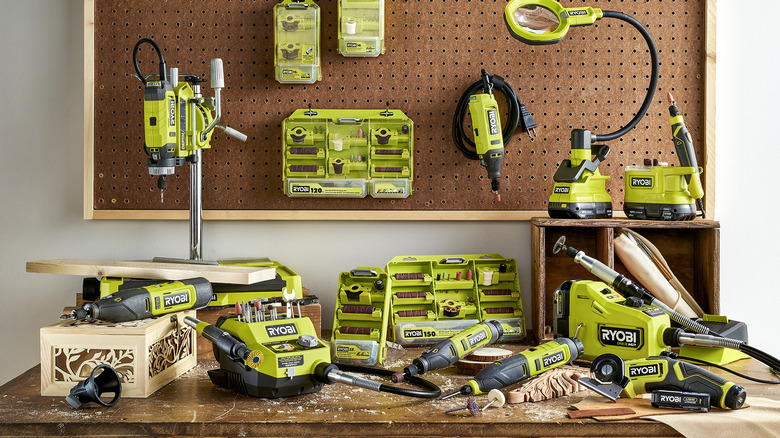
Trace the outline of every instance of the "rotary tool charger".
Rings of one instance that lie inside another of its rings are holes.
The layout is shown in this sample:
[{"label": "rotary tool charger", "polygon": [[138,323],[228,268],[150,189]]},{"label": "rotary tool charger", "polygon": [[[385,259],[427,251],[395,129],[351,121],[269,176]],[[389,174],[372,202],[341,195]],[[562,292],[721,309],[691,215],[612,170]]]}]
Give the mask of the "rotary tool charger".
[{"label": "rotary tool charger", "polygon": [[503,334],[503,325],[497,320],[488,320],[476,324],[439,343],[427,350],[418,358],[414,359],[412,363],[403,369],[403,373],[395,373],[392,381],[399,382],[412,376],[434,370],[442,369],[454,364],[459,360],[467,356],[479,348],[491,345],[497,341]]},{"label": "rotary tool charger", "polygon": [[112,322],[122,322],[143,319],[175,312],[206,307],[212,298],[212,290],[211,285],[204,277],[184,280],[160,283],[134,288],[121,290],[90,303],[86,303],[82,307],[71,312],[70,317],[75,320],[100,320]]},{"label": "rotary tool charger", "polygon": [[[500,170],[502,165],[505,149],[520,121],[521,112],[524,128],[530,133],[536,126],[527,110],[518,99],[512,86],[501,77],[489,74],[484,68],[481,72],[482,80],[471,85],[464,93],[458,103],[453,120],[452,136],[456,146],[467,159],[480,160],[480,164],[486,168],[488,177],[491,181],[491,188],[496,202],[500,202]],[[501,130],[500,110],[493,93],[494,88],[500,91],[505,95],[508,112],[508,119],[505,127]],[[474,140],[468,138],[463,130],[463,126],[467,107],[470,114]]]},{"label": "rotary tool charger", "polygon": [[596,358],[591,367],[592,378],[580,378],[578,382],[614,401],[620,396],[633,399],[639,394],[663,390],[681,391],[708,394],[711,405],[726,409],[739,409],[745,401],[746,391],[742,387],[724,379],[698,366],[663,356],[654,356],[643,359],[624,360],[614,354],[606,354]]},{"label": "rotary tool charger", "polygon": [[457,391],[442,398],[443,399],[449,398],[459,394],[466,395],[477,395],[487,393],[491,390],[504,388],[535,376],[549,370],[571,362],[582,356],[584,349],[582,342],[577,337],[556,339],[495,362],[489,365]]},{"label": "rotary tool charger", "polygon": [[[318,392],[324,385],[339,382],[377,391],[389,392],[413,397],[434,398],[440,396],[440,389],[434,384],[417,376],[408,380],[428,390],[424,391],[398,387],[346,373],[330,362],[330,349],[317,337],[311,320],[306,317],[249,322],[239,321],[232,315],[222,315],[215,326],[187,316],[184,321],[213,343],[214,354],[221,368],[207,371],[213,384],[251,396],[267,398],[278,398]],[[340,366],[344,370],[384,375],[391,375],[392,371],[356,366]]]}]

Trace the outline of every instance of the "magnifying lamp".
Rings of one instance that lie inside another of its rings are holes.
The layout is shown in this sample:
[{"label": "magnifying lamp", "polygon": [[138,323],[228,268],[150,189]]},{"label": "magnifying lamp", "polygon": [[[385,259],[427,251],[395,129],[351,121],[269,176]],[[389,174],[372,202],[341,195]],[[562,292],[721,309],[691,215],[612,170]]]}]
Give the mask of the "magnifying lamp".
[{"label": "magnifying lamp", "polygon": [[619,138],[635,127],[647,111],[652,101],[658,79],[658,53],[652,38],[646,28],[634,18],[623,13],[588,7],[565,8],[555,0],[511,0],[505,8],[504,18],[506,26],[513,37],[529,45],[545,45],[560,42],[572,26],[593,25],[598,19],[611,18],[622,20],[637,29],[647,43],[651,59],[650,83],[642,106],[629,123],[612,133],[597,134],[585,129],[572,130],[571,145],[571,159],[563,161],[554,175],[555,187],[548,203],[548,211],[551,217],[572,218],[608,218],[612,216],[611,198],[606,191],[606,180],[610,177],[600,175],[597,166],[610,153],[607,145],[596,146],[595,159],[591,151],[591,144],[598,141],[607,141]]}]

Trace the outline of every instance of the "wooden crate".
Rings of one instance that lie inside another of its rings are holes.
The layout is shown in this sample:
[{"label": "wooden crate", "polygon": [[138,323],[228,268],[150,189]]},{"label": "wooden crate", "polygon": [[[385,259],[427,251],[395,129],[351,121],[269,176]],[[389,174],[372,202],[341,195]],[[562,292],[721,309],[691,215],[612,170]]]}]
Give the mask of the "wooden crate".
[{"label": "wooden crate", "polygon": [[716,314],[720,312],[719,288],[720,284],[720,224],[715,220],[698,220],[683,222],[673,222],[609,219],[581,220],[534,218],[532,222],[532,312],[533,324],[532,328],[534,339],[538,342],[552,338],[553,310],[552,306],[554,290],[564,281],[574,279],[599,280],[563,253],[553,255],[552,250],[555,243],[561,235],[566,235],[567,244],[581,250],[635,281],[614,253],[614,240],[617,228],[628,228],[637,232],[652,242],[663,255],[675,275],[701,306],[706,313]]},{"label": "wooden crate", "polygon": [[41,396],[67,396],[76,383],[87,378],[95,367],[104,363],[113,367],[122,378],[122,397],[146,397],[196,365],[197,359],[197,333],[183,322],[184,315],[195,316],[194,310],[149,319],[120,323],[91,322],[66,320],[41,328]]}]

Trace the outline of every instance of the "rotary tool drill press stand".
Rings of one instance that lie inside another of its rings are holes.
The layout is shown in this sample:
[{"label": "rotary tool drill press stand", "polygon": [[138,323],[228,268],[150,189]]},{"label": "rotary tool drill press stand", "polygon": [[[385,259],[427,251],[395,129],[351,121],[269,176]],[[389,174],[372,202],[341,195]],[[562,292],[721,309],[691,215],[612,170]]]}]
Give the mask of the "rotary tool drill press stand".
[{"label": "rotary tool drill press stand", "polygon": [[[226,134],[245,142],[247,136],[231,128],[217,125],[221,118],[221,89],[225,87],[222,60],[218,58],[211,60],[211,87],[216,95],[212,98],[203,98],[200,84],[206,80],[194,75],[180,75],[177,68],[171,68],[169,82],[162,50],[152,39],[144,38],[136,43],[133,52],[133,61],[137,76],[144,84],[144,121],[145,151],[150,157],[147,162],[149,173],[158,176],[158,187],[161,191],[161,203],[166,185],[166,175],[174,174],[174,169],[186,162],[190,162],[190,260],[203,263],[201,243],[202,239],[202,149],[211,148],[211,138],[215,127],[222,129]],[[138,50],[143,43],[151,45],[157,53],[159,60],[159,75],[142,75],[138,62]],[[149,80],[149,76],[160,76],[155,80]]]}]

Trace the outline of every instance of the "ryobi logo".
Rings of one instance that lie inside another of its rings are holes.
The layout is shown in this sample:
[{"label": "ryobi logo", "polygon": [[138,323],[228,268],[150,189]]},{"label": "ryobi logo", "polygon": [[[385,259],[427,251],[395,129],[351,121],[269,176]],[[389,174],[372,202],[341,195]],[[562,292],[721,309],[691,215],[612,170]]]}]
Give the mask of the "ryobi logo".
[{"label": "ryobi logo", "polygon": [[665,395],[661,395],[660,397],[660,401],[663,402],[678,403],[678,404],[683,402],[682,397],[680,396]]},{"label": "ryobi logo", "polygon": [[632,177],[631,180],[631,187],[649,188],[653,187],[653,178],[649,177]]},{"label": "ryobi logo", "polygon": [[175,121],[176,121],[175,117],[176,111],[176,104],[175,99],[169,99],[169,126],[175,126]]},{"label": "ryobi logo", "polygon": [[583,10],[575,10],[573,11],[567,11],[570,16],[578,16],[587,15],[587,11]]},{"label": "ryobi logo", "polygon": [[188,292],[183,292],[169,295],[163,297],[163,307],[169,307],[177,305],[189,303],[190,301],[190,297]]},{"label": "ryobi logo", "polygon": [[542,358],[542,363],[545,368],[564,361],[565,359],[564,353],[561,351]]},{"label": "ryobi logo", "polygon": [[345,352],[345,353],[350,351],[351,349],[350,347],[342,346],[338,346],[337,349],[338,352]]},{"label": "ryobi logo", "polygon": [[159,81],[150,81],[146,83],[147,88],[148,87],[162,87],[162,83]]},{"label": "ryobi logo", "polygon": [[495,110],[488,110],[487,112],[487,116],[489,125],[489,129],[490,135],[495,135],[499,133],[498,122]]},{"label": "ryobi logo", "polygon": [[347,43],[346,46],[348,48],[354,48],[358,47],[358,43],[350,42],[352,43]]},{"label": "ryobi logo", "polygon": [[629,367],[629,378],[637,377],[655,375],[660,375],[660,369],[658,364],[649,364],[651,365],[646,365],[631,367]]},{"label": "ryobi logo", "polygon": [[419,329],[415,329],[413,330],[404,330],[403,333],[403,337],[406,338],[419,338],[423,337],[423,331]]},{"label": "ryobi logo", "polygon": [[471,348],[472,347],[473,347],[483,340],[487,339],[487,335],[484,331],[480,331],[480,332],[468,338],[468,342]]},{"label": "ryobi logo", "polygon": [[567,186],[563,187],[554,187],[554,193],[557,194],[569,194],[570,190],[571,189]]},{"label": "ryobi logo", "polygon": [[631,348],[637,348],[641,345],[642,331],[638,329],[631,329],[601,326],[599,332],[600,342],[605,345],[610,345]]},{"label": "ryobi logo", "polygon": [[310,191],[310,187],[308,186],[303,186],[293,185],[292,188],[292,192],[295,193],[309,193]]},{"label": "ryobi logo", "polygon": [[298,333],[297,329],[295,325],[291,323],[288,324],[276,325],[266,327],[267,332],[269,337],[275,337],[284,336],[297,335]]}]

